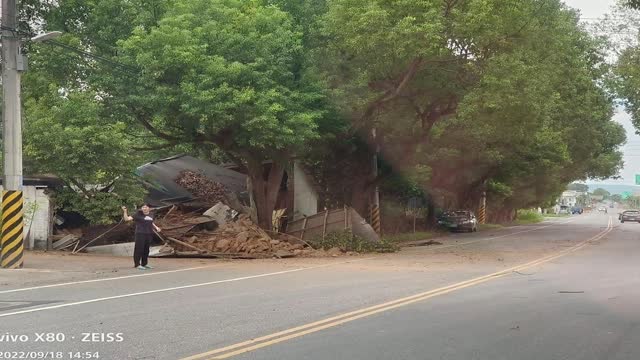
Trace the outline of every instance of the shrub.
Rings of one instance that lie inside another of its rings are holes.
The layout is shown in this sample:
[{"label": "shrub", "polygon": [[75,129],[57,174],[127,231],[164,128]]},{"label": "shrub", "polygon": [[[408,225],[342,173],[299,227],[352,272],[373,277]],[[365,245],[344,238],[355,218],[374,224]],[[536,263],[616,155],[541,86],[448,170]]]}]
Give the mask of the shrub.
[{"label": "shrub", "polygon": [[314,248],[327,250],[331,248],[337,247],[344,251],[352,251],[361,253],[372,252],[394,252],[398,250],[398,246],[384,239],[380,242],[377,243],[366,240],[354,234],[348,230],[330,232],[323,238],[319,236],[312,239],[309,242]]}]

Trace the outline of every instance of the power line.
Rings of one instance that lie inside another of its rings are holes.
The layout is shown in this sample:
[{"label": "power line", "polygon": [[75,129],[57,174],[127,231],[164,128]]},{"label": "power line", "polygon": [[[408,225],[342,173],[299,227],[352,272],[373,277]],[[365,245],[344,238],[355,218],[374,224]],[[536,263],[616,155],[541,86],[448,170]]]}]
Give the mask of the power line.
[{"label": "power line", "polygon": [[[139,69],[129,65],[115,61],[99,55],[94,54],[84,50],[53,40],[48,40],[43,42],[51,46],[56,46],[76,53],[83,56],[108,64],[115,68],[133,75],[139,75]],[[26,36],[30,38],[36,35],[28,32],[13,28],[7,27],[0,25],[0,29],[12,31],[14,34],[18,34]]]}]

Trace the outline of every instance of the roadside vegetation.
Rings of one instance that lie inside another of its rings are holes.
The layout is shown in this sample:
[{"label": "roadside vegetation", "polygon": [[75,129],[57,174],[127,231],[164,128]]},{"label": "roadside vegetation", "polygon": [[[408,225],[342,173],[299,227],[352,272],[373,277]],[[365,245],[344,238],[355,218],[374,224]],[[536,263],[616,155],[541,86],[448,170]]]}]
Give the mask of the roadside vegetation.
[{"label": "roadside vegetation", "polygon": [[[433,229],[439,209],[477,209],[486,192],[489,223],[540,220],[529,214],[517,214],[516,209],[549,206],[571,182],[585,178],[600,179],[616,175],[623,165],[619,146],[625,142],[625,130],[612,119],[615,104],[604,38],[593,36],[580,24],[578,13],[559,0],[506,1],[502,0],[421,1],[352,0],[314,1],[284,0],[144,0],[54,1],[22,0],[20,31],[30,34],[62,30],[58,46],[27,43],[30,70],[23,77],[25,156],[26,174],[55,174],[66,183],[58,195],[58,207],[80,212],[94,224],[116,221],[120,204],[140,204],[145,194],[133,173],[138,165],[182,152],[216,163],[234,163],[249,176],[259,225],[270,230],[279,187],[294,158],[308,166],[325,207],[353,206],[362,215],[368,214],[374,189],[379,188],[383,204],[395,203],[402,209],[397,216],[408,218],[409,203],[425,210],[417,221],[382,221],[383,233]],[[626,52],[616,70],[629,105],[637,104],[637,49]],[[338,236],[330,241],[357,248],[360,242]],[[372,158],[378,153],[377,171],[374,175]],[[267,160],[273,164],[265,171],[261,165]]]},{"label": "roadside vegetation", "polygon": [[571,215],[567,214],[562,214],[546,213],[548,214],[543,214],[544,217],[553,218],[561,218],[568,217]]},{"label": "roadside vegetation", "polygon": [[519,210],[516,220],[514,222],[515,225],[522,225],[539,223],[544,221],[544,216],[536,211],[534,210]]},{"label": "roadside vegetation", "polygon": [[400,249],[399,247],[394,241],[384,238],[378,243],[368,241],[359,236],[355,235],[349,230],[342,231],[330,232],[324,238],[319,236],[309,241],[310,245],[315,249],[319,249],[330,250],[336,248],[343,252],[354,252],[363,253],[376,252],[381,253],[394,252]]}]

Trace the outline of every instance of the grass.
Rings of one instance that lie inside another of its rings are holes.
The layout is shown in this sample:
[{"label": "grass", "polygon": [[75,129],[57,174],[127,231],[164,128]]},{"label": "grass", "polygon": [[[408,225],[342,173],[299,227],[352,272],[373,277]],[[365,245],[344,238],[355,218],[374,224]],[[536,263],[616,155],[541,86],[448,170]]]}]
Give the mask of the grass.
[{"label": "grass", "polygon": [[546,214],[543,214],[544,217],[557,218],[569,217],[571,215],[567,214],[557,214],[550,213]]},{"label": "grass", "polygon": [[512,224],[519,225],[523,225],[539,223],[544,220],[544,216],[536,211],[532,210],[519,210],[517,218]]},{"label": "grass", "polygon": [[436,232],[417,232],[415,233],[403,233],[383,236],[385,237],[383,238],[389,242],[396,243],[408,242],[412,241],[427,240],[432,238],[440,234]]},{"label": "grass", "polygon": [[398,251],[399,247],[394,243],[383,238],[380,243],[373,243],[353,234],[348,229],[343,231],[339,231],[329,232],[324,238],[320,236],[314,238],[308,241],[314,248],[327,250],[332,248],[337,247],[344,251],[354,251],[360,253],[364,253],[377,252],[381,253]]}]

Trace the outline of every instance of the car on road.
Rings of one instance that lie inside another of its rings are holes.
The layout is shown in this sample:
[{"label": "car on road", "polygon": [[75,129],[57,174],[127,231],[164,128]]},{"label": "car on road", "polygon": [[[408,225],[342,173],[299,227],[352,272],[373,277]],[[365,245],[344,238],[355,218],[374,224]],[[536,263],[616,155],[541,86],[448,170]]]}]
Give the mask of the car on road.
[{"label": "car on road", "polygon": [[607,213],[607,208],[604,206],[600,206],[599,208],[598,206],[598,211],[601,212]]},{"label": "car on road", "polygon": [[473,212],[465,210],[457,210],[445,212],[438,222],[441,226],[445,227],[451,231],[461,231],[476,232],[478,229],[478,222]]},{"label": "car on road", "polygon": [[571,211],[571,214],[582,214],[583,212],[583,208],[579,207],[573,207]]},{"label": "car on road", "polygon": [[619,215],[619,219],[621,223],[628,222],[640,222],[640,211],[638,210],[626,210]]}]

